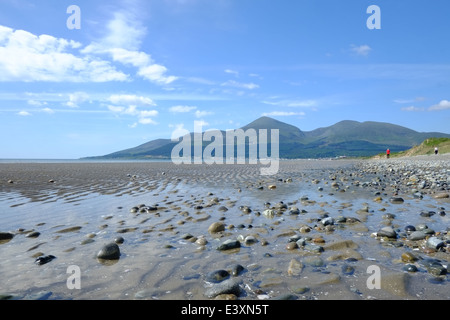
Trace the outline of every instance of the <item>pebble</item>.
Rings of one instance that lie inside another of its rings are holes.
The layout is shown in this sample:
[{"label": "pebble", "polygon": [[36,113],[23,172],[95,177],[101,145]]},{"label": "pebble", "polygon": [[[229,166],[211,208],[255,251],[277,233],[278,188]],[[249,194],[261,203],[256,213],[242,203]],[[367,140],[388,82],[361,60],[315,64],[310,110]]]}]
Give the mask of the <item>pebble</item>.
[{"label": "pebble", "polygon": [[206,290],[205,295],[206,297],[210,298],[214,298],[219,295],[226,294],[233,294],[237,296],[241,295],[240,281],[239,281],[234,278],[231,278],[215,284],[214,285]]},{"label": "pebble", "polygon": [[121,254],[120,251],[119,246],[115,243],[110,243],[103,246],[103,248],[97,253],[97,257],[98,259],[109,260],[115,260],[119,259]]},{"label": "pebble", "polygon": [[419,231],[414,231],[410,233],[408,237],[410,241],[411,240],[415,241],[419,240],[422,240],[426,238],[427,234],[421,230],[417,230]]},{"label": "pebble", "polygon": [[404,262],[413,262],[418,260],[418,259],[415,255],[410,252],[403,252],[401,256],[401,260]]},{"label": "pebble", "polygon": [[26,235],[26,237],[31,238],[35,238],[39,237],[40,233],[36,231],[32,232],[31,232]]},{"label": "pebble", "polygon": [[235,264],[229,267],[232,276],[238,276],[244,272],[245,270],[245,269],[242,265],[238,264]]},{"label": "pebble", "polygon": [[218,283],[230,277],[230,275],[228,271],[221,269],[220,270],[216,270],[211,272],[206,275],[205,280],[212,283]]},{"label": "pebble", "polygon": [[225,223],[221,222],[215,222],[211,224],[208,229],[208,232],[212,233],[216,233],[220,232],[225,231]]},{"label": "pebble", "polygon": [[436,237],[429,237],[426,243],[427,247],[432,248],[430,249],[438,250],[446,245],[445,244],[441,239],[440,239]]},{"label": "pebble", "polygon": [[124,239],[123,237],[119,236],[115,238],[114,241],[116,244],[123,244],[125,240]]},{"label": "pebble", "polygon": [[224,251],[232,249],[240,248],[241,246],[240,242],[238,240],[228,239],[229,240],[225,240],[222,244],[217,247],[217,250],[222,251]]},{"label": "pebble", "polygon": [[404,199],[400,197],[392,197],[389,199],[389,203],[390,202],[394,204],[400,204],[404,202]]},{"label": "pebble", "polygon": [[14,234],[7,232],[0,232],[0,241],[7,240],[11,240],[14,236]]},{"label": "pebble", "polygon": [[56,257],[52,255],[48,255],[46,256],[41,256],[36,259],[35,262],[38,265],[43,265],[50,262],[51,261],[56,258]]},{"label": "pebble", "polygon": [[389,238],[394,239],[397,237],[397,234],[393,228],[388,226],[389,227],[384,227],[382,228],[377,232],[377,236],[380,237],[385,237]]}]

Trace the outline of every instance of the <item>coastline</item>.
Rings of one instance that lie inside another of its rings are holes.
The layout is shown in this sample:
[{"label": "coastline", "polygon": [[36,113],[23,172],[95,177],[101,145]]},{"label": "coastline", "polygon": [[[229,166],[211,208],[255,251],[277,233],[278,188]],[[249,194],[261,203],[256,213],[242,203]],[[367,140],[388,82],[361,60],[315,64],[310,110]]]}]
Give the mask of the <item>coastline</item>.
[{"label": "coastline", "polygon": [[[259,165],[174,165],[168,162],[144,162],[0,163],[0,208],[2,212],[2,231],[14,234],[12,239],[0,245],[4,255],[0,269],[0,277],[5,280],[0,292],[21,300],[40,292],[52,292],[48,299],[194,299],[218,299],[260,300],[291,296],[300,299],[448,299],[448,274],[432,275],[424,263],[430,259],[437,259],[445,270],[450,259],[445,247],[432,252],[422,240],[410,241],[404,229],[407,225],[427,224],[445,244],[447,240],[449,198],[434,198],[438,194],[448,193],[448,185],[436,185],[449,174],[448,155],[372,160],[349,159],[329,160],[282,160],[278,174],[273,176],[259,176]],[[209,272],[228,270],[227,280],[236,281],[239,292],[210,295],[208,290],[220,284],[208,281]],[[104,244],[113,241],[119,235],[126,240],[120,245],[121,257],[111,265],[101,264],[95,256]],[[380,266],[382,273],[382,289],[373,291],[367,287],[367,268],[374,264]],[[67,266],[76,265],[81,269],[82,285],[80,290],[71,290],[66,287]],[[412,262],[420,271],[404,272],[402,257],[407,253],[418,257]],[[56,259],[38,267],[34,262],[38,253],[55,255]],[[238,239],[240,247],[223,252],[216,249],[225,241]],[[376,236],[385,227],[392,227],[398,236],[394,239]],[[155,211],[131,213],[130,209],[143,204],[156,207]],[[223,223],[224,230],[214,233],[207,231],[213,223]],[[240,264],[245,270],[236,276],[231,275],[230,266]],[[404,199],[400,205],[389,202],[393,196]],[[427,217],[419,215],[425,211],[435,211],[434,215]],[[33,232],[41,233],[35,238],[26,237]],[[417,192],[421,193],[421,198],[414,197]],[[61,233],[66,228],[74,231]]]}]

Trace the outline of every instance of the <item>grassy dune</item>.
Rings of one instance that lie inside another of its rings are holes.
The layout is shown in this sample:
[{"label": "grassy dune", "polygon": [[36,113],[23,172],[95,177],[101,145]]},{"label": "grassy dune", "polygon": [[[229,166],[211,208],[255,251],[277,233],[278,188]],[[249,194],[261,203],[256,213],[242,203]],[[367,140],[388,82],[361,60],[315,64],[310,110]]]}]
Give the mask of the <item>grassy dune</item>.
[{"label": "grassy dune", "polygon": [[[420,155],[433,155],[435,147],[438,147],[440,154],[450,153],[450,138],[429,138],[425,140],[419,145],[415,146],[410,149],[403,151],[395,152],[395,150],[391,150],[391,157],[417,156]],[[385,153],[381,153],[373,157],[375,158],[386,157]]]}]

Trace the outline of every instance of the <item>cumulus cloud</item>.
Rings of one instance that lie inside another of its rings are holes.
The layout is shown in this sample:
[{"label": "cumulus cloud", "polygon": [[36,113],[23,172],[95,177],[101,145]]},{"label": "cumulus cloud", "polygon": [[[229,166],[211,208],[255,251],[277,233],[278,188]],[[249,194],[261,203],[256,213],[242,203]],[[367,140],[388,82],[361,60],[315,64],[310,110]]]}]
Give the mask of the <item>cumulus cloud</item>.
[{"label": "cumulus cloud", "polygon": [[149,54],[139,50],[142,40],[146,33],[146,28],[141,25],[137,20],[135,16],[128,12],[121,11],[115,13],[113,19],[107,24],[107,34],[102,38],[90,44],[81,51],[85,54],[104,55],[111,57],[113,61],[137,68],[137,75],[156,84],[167,85],[178,79],[176,76],[166,76],[168,70],[165,66],[155,63]]},{"label": "cumulus cloud", "polygon": [[138,123],[146,125],[149,124],[158,124],[151,118],[157,117],[159,113],[157,110],[142,110],[138,107],[143,107],[156,106],[153,100],[147,97],[134,95],[120,94],[115,95],[111,95],[107,100],[113,104],[107,106],[108,110],[118,115],[124,115],[133,116],[138,118],[137,122],[136,122],[129,126],[132,128],[136,127]]},{"label": "cumulus cloud", "polygon": [[67,81],[68,82],[91,82],[124,81],[128,80],[128,76],[114,68],[110,62],[93,57],[76,55],[76,49],[80,48],[81,44],[72,40],[68,40],[47,35],[42,35],[38,36],[23,30],[16,30],[4,26],[0,26],[0,81],[4,82],[11,81],[21,81],[30,82],[34,81],[57,82]]},{"label": "cumulus cloud", "polygon": [[443,110],[450,109],[450,101],[446,100],[443,100],[439,102],[439,103],[428,108],[429,111],[439,111]]}]

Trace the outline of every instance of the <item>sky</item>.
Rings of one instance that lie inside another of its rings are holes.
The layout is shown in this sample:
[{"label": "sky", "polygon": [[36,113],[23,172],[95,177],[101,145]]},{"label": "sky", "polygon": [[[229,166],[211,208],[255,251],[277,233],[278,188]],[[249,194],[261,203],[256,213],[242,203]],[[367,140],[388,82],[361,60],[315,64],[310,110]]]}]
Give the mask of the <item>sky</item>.
[{"label": "sky", "polygon": [[307,131],[332,125],[343,120],[389,122],[421,132],[450,132],[450,0],[344,0],[111,0],[107,1],[65,0],[0,0],[0,159],[73,159],[107,154],[136,146],[155,139],[168,138],[182,129],[193,132],[195,124],[203,129],[234,129],[244,126],[262,116],[268,116]]}]

